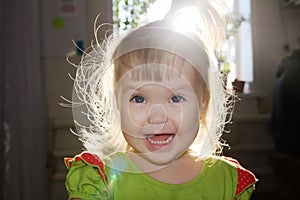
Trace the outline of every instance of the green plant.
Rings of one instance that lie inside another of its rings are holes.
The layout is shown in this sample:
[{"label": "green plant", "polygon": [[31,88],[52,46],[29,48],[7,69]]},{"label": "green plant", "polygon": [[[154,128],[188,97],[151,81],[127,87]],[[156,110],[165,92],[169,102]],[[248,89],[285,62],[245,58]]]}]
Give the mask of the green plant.
[{"label": "green plant", "polygon": [[230,64],[227,60],[226,56],[222,54],[224,53],[221,52],[217,52],[216,55],[218,62],[218,67],[221,72],[221,73],[225,73],[226,74],[230,73]]},{"label": "green plant", "polygon": [[113,3],[114,3],[113,8],[114,16],[113,20],[118,29],[119,30],[123,31],[124,30],[129,30],[138,26],[141,22],[141,16],[146,13],[149,6],[157,0],[114,0]]}]

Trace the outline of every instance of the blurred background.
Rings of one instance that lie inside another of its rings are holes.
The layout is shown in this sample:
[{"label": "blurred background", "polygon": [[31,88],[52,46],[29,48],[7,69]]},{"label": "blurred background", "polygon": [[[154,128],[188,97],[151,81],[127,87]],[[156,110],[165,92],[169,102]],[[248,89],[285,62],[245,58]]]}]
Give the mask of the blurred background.
[{"label": "blurred background", "polygon": [[[72,80],[69,76],[74,76],[76,69],[65,59],[68,58],[77,65],[80,60],[82,49],[88,48],[94,38],[94,24],[96,17],[100,14],[97,24],[108,23],[113,26],[104,26],[96,37],[101,40],[105,35],[107,30],[111,31],[124,32],[144,22],[161,18],[172,1],[152,0],[31,0],[24,1],[10,0],[0,0],[0,38],[2,46],[0,52],[0,200],[35,199],[61,200],[67,198],[64,186],[66,171],[63,160],[65,156],[72,156],[82,151],[82,145],[70,130],[74,126],[72,118],[72,109],[60,106],[61,98],[72,99]],[[228,127],[230,133],[225,133],[224,138],[232,148],[224,150],[224,155],[233,156],[239,160],[241,164],[255,173],[259,181],[252,199],[297,199],[289,185],[284,182],[275,162],[281,162],[282,155],[288,162],[297,160],[297,156],[283,154],[276,148],[270,129],[270,121],[272,113],[277,69],[281,62],[295,49],[299,48],[300,34],[300,0],[231,0],[227,2],[234,20],[228,27],[228,35],[223,51],[219,54],[220,68],[226,75],[228,92],[235,91],[241,100],[237,102],[233,117],[233,124]],[[282,171],[288,172],[289,168]]]}]

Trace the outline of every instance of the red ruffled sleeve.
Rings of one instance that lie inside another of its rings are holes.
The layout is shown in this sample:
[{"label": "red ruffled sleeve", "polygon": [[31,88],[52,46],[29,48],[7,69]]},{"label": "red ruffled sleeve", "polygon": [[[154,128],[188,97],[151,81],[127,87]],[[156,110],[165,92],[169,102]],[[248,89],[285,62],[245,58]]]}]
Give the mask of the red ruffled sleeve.
[{"label": "red ruffled sleeve", "polygon": [[236,190],[236,194],[234,195],[238,196],[241,194],[250,187],[254,185],[257,181],[257,179],[255,175],[250,171],[242,167],[238,161],[234,159],[229,157],[225,157],[226,160],[232,163],[237,167],[238,175],[238,181]]},{"label": "red ruffled sleeve", "polygon": [[80,161],[82,161],[87,164],[97,168],[99,176],[100,176],[102,180],[106,183],[108,183],[108,180],[104,170],[104,164],[103,162],[97,155],[89,153],[90,152],[85,151],[80,154],[75,156],[76,157],[70,158],[64,158],[65,166],[66,164],[67,169],[69,169],[71,168],[73,163]]}]

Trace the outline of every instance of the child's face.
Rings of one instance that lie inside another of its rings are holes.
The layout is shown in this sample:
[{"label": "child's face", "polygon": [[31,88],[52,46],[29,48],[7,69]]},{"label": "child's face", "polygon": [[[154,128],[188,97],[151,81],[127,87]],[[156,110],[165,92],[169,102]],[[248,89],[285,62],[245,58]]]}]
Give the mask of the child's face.
[{"label": "child's face", "polygon": [[185,66],[165,67],[165,71],[170,71],[170,74],[177,74],[166,80],[162,80],[158,81],[153,78],[144,78],[148,80],[137,78],[136,74],[140,74],[143,69],[145,74],[149,68],[144,70],[142,66],[137,66],[123,71],[118,82],[117,87],[118,103],[121,115],[121,123],[123,135],[130,146],[144,158],[153,163],[158,164],[167,164],[180,157],[189,147],[193,142],[197,134],[199,126],[201,113],[206,107],[206,103],[203,97],[203,91],[198,88],[203,88],[200,84],[196,75],[196,71],[192,66],[185,62]]}]

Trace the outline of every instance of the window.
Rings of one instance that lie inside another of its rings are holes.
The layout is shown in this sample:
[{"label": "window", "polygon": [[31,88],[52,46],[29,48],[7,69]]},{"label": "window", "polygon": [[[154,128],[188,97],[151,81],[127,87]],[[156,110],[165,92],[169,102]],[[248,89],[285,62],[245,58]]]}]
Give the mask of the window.
[{"label": "window", "polygon": [[232,60],[235,64],[233,64],[233,77],[247,82],[253,82],[253,58],[252,37],[252,33],[250,20],[251,14],[251,0],[234,0],[232,7],[232,11],[234,22],[238,23],[237,30],[237,34],[232,35],[234,36],[228,41],[232,42],[232,46],[235,50],[234,60]]},{"label": "window", "polygon": [[[224,58],[230,67],[230,71],[228,75],[227,84],[227,88],[229,89],[233,88],[231,82],[236,79],[244,81],[248,84],[248,83],[253,81],[253,58],[252,37],[252,33],[250,21],[251,11],[251,0],[231,0],[226,2],[230,10],[232,19],[232,23],[228,25],[228,30],[227,39],[225,43],[222,51]],[[247,86],[245,89],[248,90]],[[246,92],[251,92],[249,91],[243,91]]]},{"label": "window", "polygon": [[115,31],[122,33],[123,32],[131,29],[134,28],[144,21],[145,21],[145,18],[147,11],[151,4],[152,4],[157,0],[113,0],[113,19],[115,27]]}]

